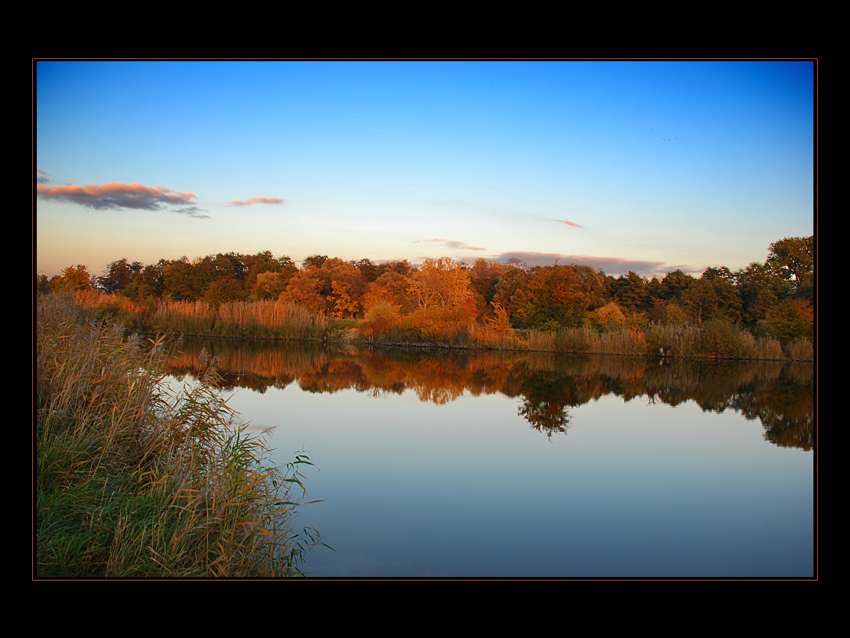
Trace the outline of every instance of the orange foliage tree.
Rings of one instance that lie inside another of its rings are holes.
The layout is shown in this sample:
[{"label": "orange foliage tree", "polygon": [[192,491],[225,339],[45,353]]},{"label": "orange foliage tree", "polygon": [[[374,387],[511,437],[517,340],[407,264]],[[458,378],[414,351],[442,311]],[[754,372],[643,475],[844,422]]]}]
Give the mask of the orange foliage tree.
[{"label": "orange foliage tree", "polygon": [[432,306],[438,306],[444,308],[457,308],[466,304],[472,297],[469,274],[463,264],[445,257],[436,260],[429,258],[411,275],[408,290],[410,296],[416,307],[420,309],[427,309]]}]

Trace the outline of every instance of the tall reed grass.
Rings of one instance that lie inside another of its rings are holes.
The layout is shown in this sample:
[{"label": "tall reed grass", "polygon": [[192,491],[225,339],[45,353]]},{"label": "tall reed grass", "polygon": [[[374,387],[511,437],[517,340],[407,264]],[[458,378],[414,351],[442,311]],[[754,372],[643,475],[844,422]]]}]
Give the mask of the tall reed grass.
[{"label": "tall reed grass", "polygon": [[53,296],[40,300],[37,309],[35,467],[35,577],[163,577],[273,577],[297,575],[305,553],[319,541],[314,529],[295,530],[293,517],[303,498],[301,468],[311,462],[301,454],[281,469],[269,464],[269,452],[260,438],[251,438],[207,379],[191,389],[171,394],[162,383],[163,341],[156,341],[153,348],[143,348],[137,339],[124,339],[118,324],[86,322],[78,307]]},{"label": "tall reed grass", "polygon": [[127,331],[180,335],[214,336],[240,338],[263,338],[289,340],[321,340],[328,336],[328,319],[323,315],[316,315],[299,306],[278,301],[229,302],[214,305],[204,300],[190,301],[159,300],[150,304],[135,304],[121,295],[104,294],[93,291],[76,292],[75,302],[91,316],[99,320],[110,318],[120,322]]}]

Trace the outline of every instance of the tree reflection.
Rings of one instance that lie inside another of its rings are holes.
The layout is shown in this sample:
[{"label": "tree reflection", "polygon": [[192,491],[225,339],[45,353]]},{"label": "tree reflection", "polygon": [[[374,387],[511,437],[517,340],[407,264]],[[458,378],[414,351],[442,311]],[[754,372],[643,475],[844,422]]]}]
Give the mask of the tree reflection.
[{"label": "tree reflection", "polygon": [[775,362],[717,362],[679,359],[661,367],[655,359],[637,357],[569,356],[530,352],[514,353],[404,349],[363,349],[352,346],[340,347],[209,340],[183,343],[168,372],[175,375],[198,374],[207,367],[205,361],[214,358],[227,390],[242,386],[261,393],[268,387],[285,387],[295,381],[305,392],[330,393],[351,389],[377,396],[411,391],[423,402],[447,404],[464,395],[501,394],[519,400],[518,412],[533,428],[550,436],[567,431],[571,420],[569,409],[610,394],[626,401],[640,397],[674,406],[693,401],[707,412],[737,411],[749,419],[759,419],[765,428],[765,438],[776,445],[812,449],[814,445],[813,366]]},{"label": "tree reflection", "polygon": [[558,375],[552,371],[538,371],[529,376],[523,384],[523,399],[517,413],[527,420],[533,428],[545,433],[551,438],[553,434],[566,432],[570,418],[567,409],[570,404],[570,395],[569,378]]}]

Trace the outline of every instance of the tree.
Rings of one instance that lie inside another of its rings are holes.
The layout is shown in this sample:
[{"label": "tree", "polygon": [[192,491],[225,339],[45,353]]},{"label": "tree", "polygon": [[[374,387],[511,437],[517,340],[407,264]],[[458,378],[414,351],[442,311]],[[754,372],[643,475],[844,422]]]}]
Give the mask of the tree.
[{"label": "tree", "polygon": [[327,298],[331,304],[331,308],[332,316],[339,318],[353,318],[359,309],[359,303],[353,300],[350,294],[350,284],[341,280],[332,280],[331,284],[332,290],[331,295]]},{"label": "tree", "polygon": [[103,290],[108,293],[116,293],[122,291],[130,284],[137,273],[141,271],[143,266],[140,262],[128,263],[127,259],[121,259],[108,265],[105,275],[97,279],[98,285]]},{"label": "tree", "polygon": [[621,308],[625,308],[632,311],[641,311],[646,310],[651,306],[652,302],[649,292],[648,284],[645,279],[631,270],[626,276],[622,276],[614,280],[611,285],[611,292],[613,299]]},{"label": "tree", "polygon": [[736,284],[742,303],[741,313],[744,324],[751,328],[755,327],[764,320],[767,312],[782,299],[788,296],[791,291],[789,283],[773,269],[764,264],[753,262],[746,268],[738,271],[735,275]]},{"label": "tree", "polygon": [[275,272],[267,271],[256,274],[253,290],[253,297],[263,300],[268,299],[277,299],[286,288],[290,276],[282,272]]},{"label": "tree", "polygon": [[564,326],[581,326],[587,312],[602,305],[605,299],[604,277],[589,266],[573,265],[538,266],[531,269],[526,288],[527,294],[526,301],[516,310],[517,314],[527,326],[549,329]]},{"label": "tree", "polygon": [[708,276],[704,276],[692,283],[682,294],[681,300],[685,308],[690,312],[693,319],[700,324],[709,319],[720,319],[732,324],[741,320],[741,302],[736,287],[727,277],[717,276],[715,272],[710,272]]},{"label": "tree", "polygon": [[297,273],[288,280],[287,287],[280,295],[279,299],[284,302],[298,305],[315,314],[326,311],[326,301],[319,291],[321,283],[318,279],[312,276],[310,271],[306,270],[302,270]]},{"label": "tree", "polygon": [[162,297],[164,286],[164,271],[168,262],[161,259],[156,264],[144,266],[134,277],[131,283],[124,289],[123,294],[129,298],[134,300],[141,301],[149,299],[158,299]]},{"label": "tree", "polygon": [[661,283],[661,292],[662,296],[665,300],[680,299],[684,293],[696,280],[694,277],[685,273],[679,269],[666,274]]},{"label": "tree", "polygon": [[412,300],[417,307],[425,309],[433,305],[445,308],[456,308],[462,306],[472,298],[469,274],[465,267],[459,262],[444,257],[437,260],[429,258],[411,275],[408,290]]},{"label": "tree", "polygon": [[410,278],[393,270],[390,270],[384,273],[368,286],[362,301],[363,310],[367,311],[375,306],[385,303],[390,305],[396,313],[408,314],[413,308],[412,304],[407,294],[410,283]]},{"label": "tree", "polygon": [[519,310],[527,304],[529,299],[528,284],[531,275],[526,268],[510,267],[496,283],[492,301],[503,307],[514,325],[525,327],[524,318],[519,315]]},{"label": "tree", "polygon": [[492,308],[492,314],[486,321],[488,327],[492,330],[500,334],[503,334],[510,330],[511,326],[506,310],[499,304],[491,300],[490,304]]},{"label": "tree", "polygon": [[204,275],[204,262],[193,264],[188,262],[188,258],[184,257],[179,260],[171,261],[164,266],[162,275],[163,279],[162,291],[164,295],[176,301],[195,301],[202,298],[208,284]]},{"label": "tree", "polygon": [[813,335],[813,313],[812,306],[807,300],[790,298],[782,301],[766,312],[765,322],[768,333],[784,344],[801,339],[811,339]]},{"label": "tree", "polygon": [[814,236],[798,238],[786,238],[770,245],[769,252],[766,265],[775,271],[784,279],[791,282],[792,288],[796,296],[811,300],[813,296],[814,264]]},{"label": "tree", "polygon": [[488,306],[492,301],[496,291],[496,286],[499,280],[510,267],[502,263],[479,258],[474,263],[469,271],[471,284],[473,290],[480,308],[482,309]]},{"label": "tree", "polygon": [[62,270],[60,276],[56,278],[55,287],[62,289],[73,291],[80,291],[90,289],[94,287],[95,279],[88,271],[85,265],[79,264],[75,266],[69,266]]}]

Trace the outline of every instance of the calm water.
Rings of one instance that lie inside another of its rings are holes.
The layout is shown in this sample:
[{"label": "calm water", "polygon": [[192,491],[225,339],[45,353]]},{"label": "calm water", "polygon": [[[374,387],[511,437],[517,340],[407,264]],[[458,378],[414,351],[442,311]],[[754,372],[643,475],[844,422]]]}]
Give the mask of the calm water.
[{"label": "calm water", "polygon": [[277,464],[285,464],[303,449],[318,467],[306,469],[308,499],[324,499],[301,512],[298,522],[316,527],[335,552],[320,547],[310,554],[303,569],[314,577],[755,577],[813,577],[815,568],[814,445],[812,365],[702,363],[613,357],[576,357],[307,348],[267,344],[236,345],[207,342],[185,345],[172,373],[179,379],[190,378],[205,353],[216,355],[230,404],[252,428],[268,429]]}]

